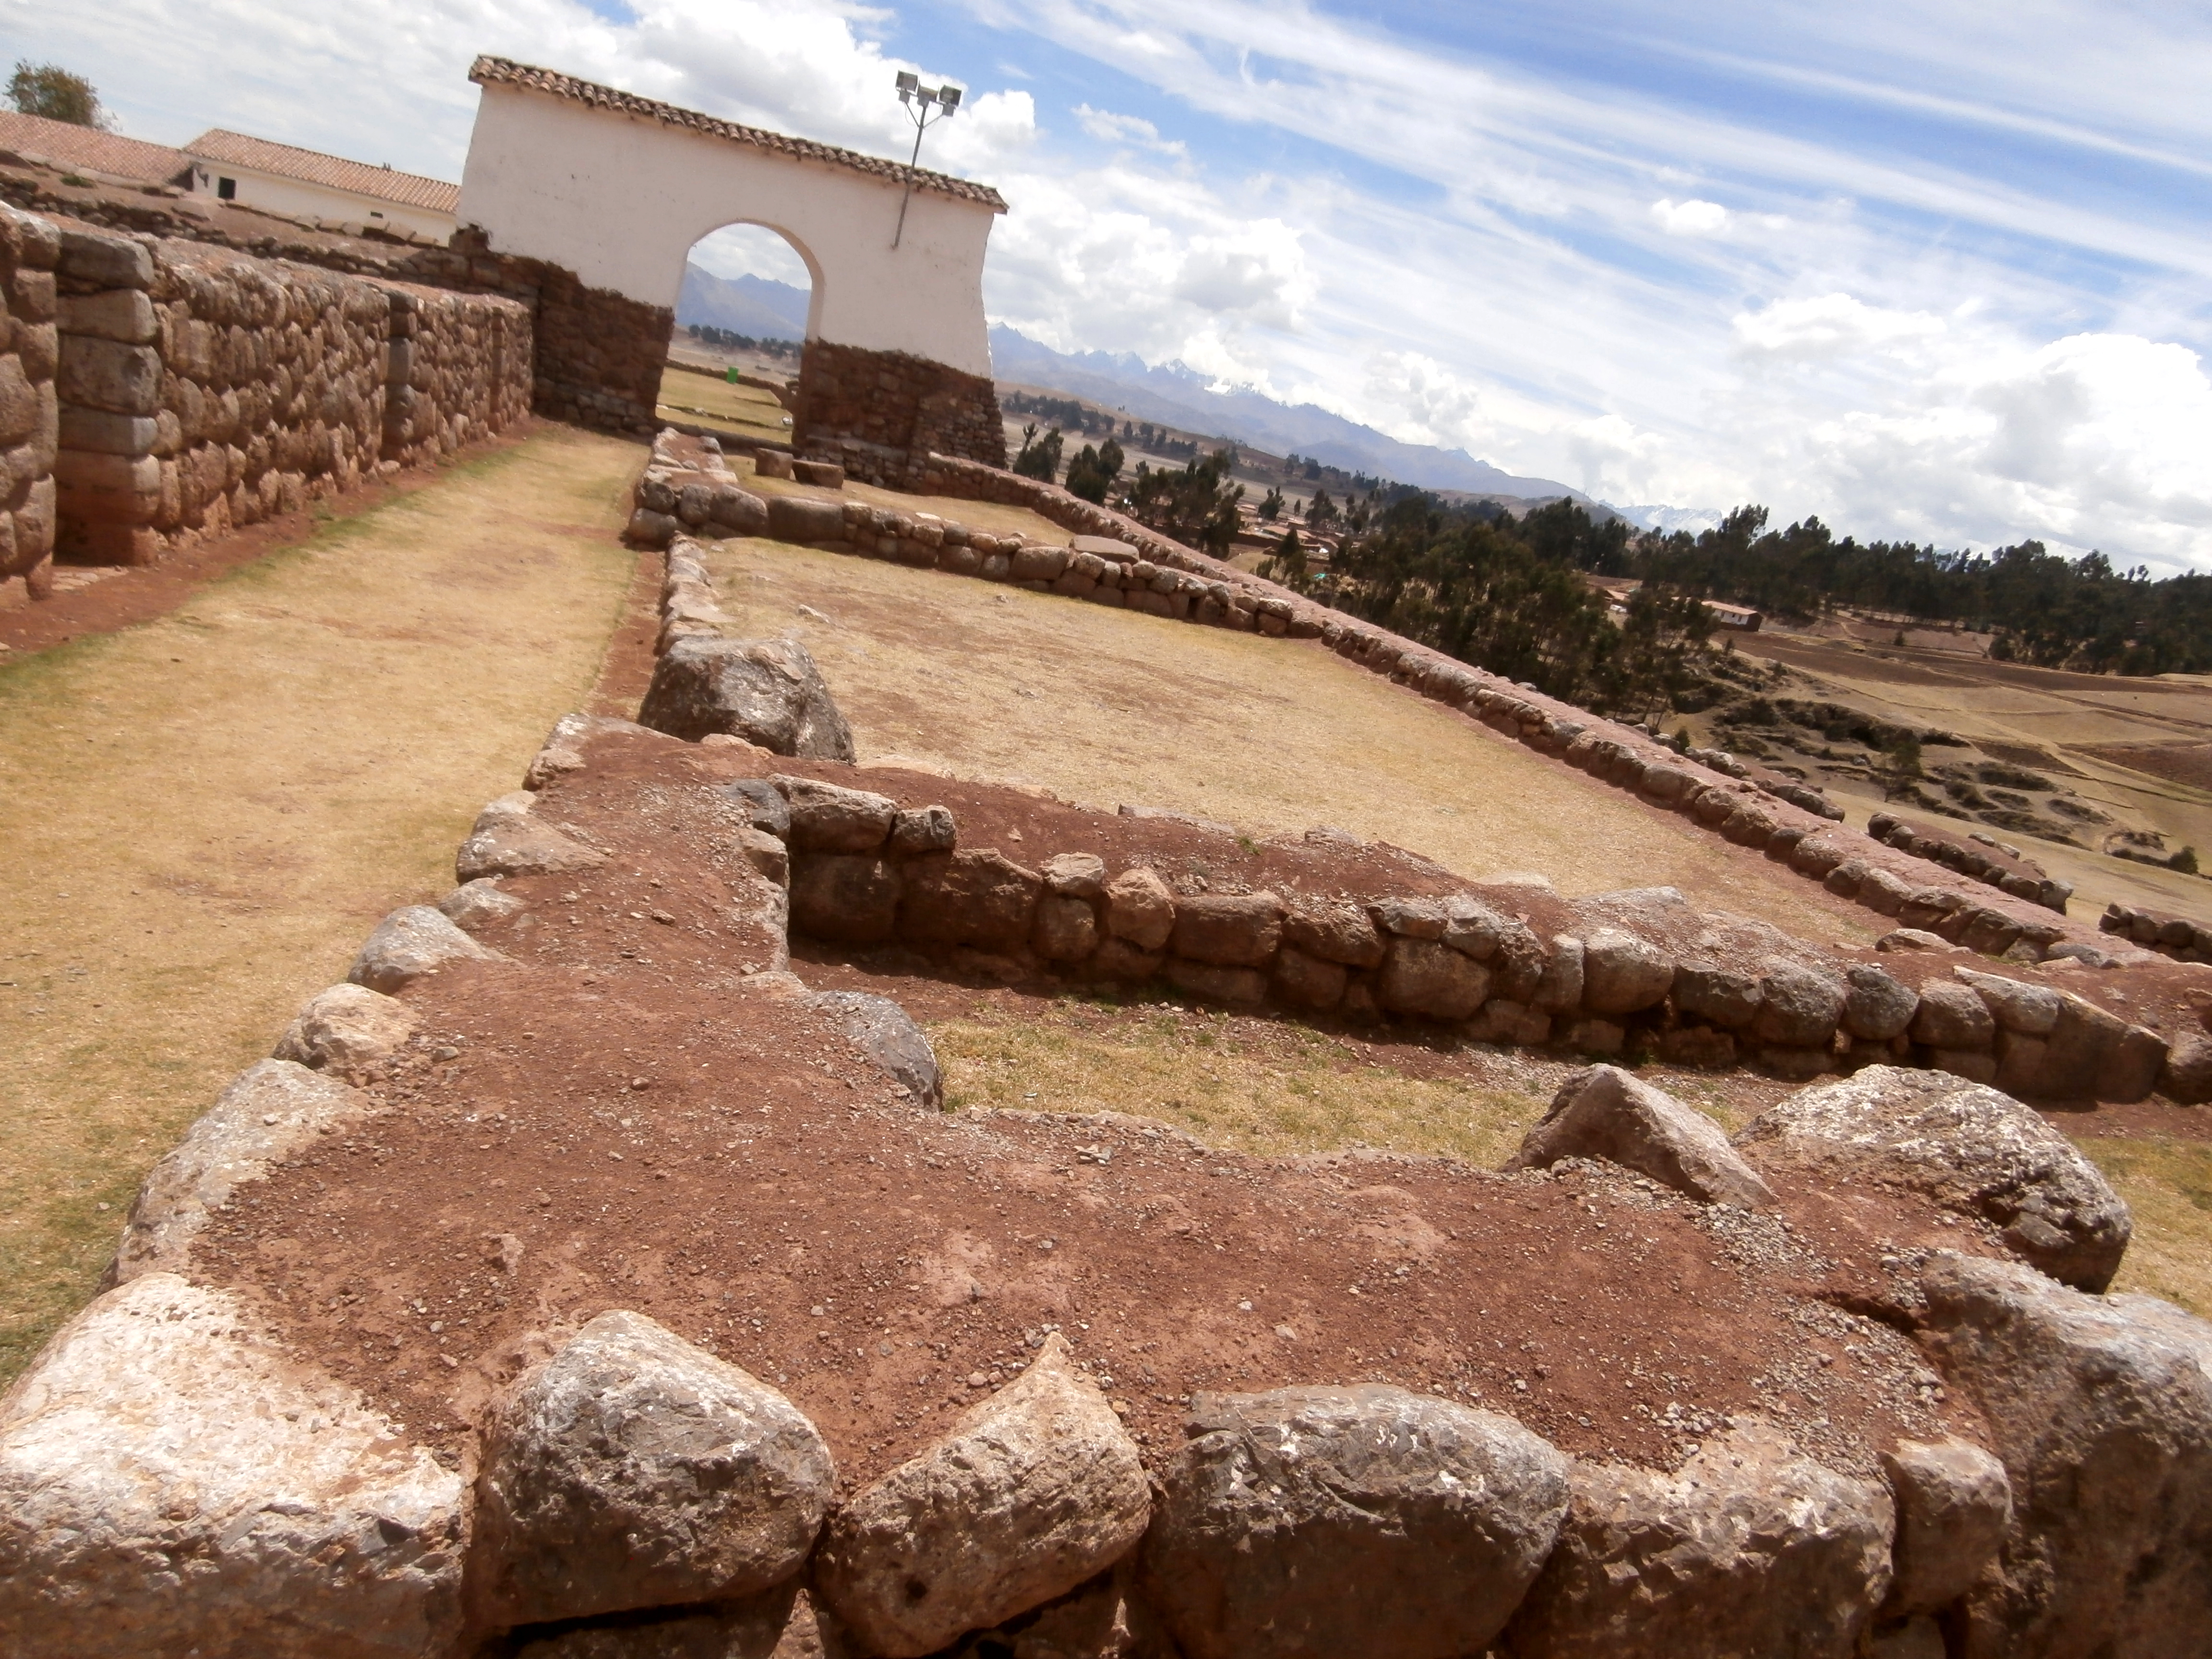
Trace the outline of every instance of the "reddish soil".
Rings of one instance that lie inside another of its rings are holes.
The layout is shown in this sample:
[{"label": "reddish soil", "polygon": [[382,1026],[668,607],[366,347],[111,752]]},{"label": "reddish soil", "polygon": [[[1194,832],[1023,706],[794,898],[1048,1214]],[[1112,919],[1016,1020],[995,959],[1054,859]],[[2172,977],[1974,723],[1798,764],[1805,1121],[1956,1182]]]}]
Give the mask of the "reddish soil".
[{"label": "reddish soil", "polygon": [[[36,652],[79,638],[110,633],[156,619],[174,611],[199,588],[222,575],[310,538],[325,519],[355,516],[384,506],[437,481],[440,469],[422,466],[364,482],[351,490],[323,497],[299,512],[282,514],[228,534],[199,541],[149,566],[102,568],[100,580],[58,590],[51,599],[0,611],[0,646],[9,653]],[[541,424],[532,416],[493,439],[469,447],[455,458],[458,463],[477,459],[523,441]],[[64,585],[73,567],[59,565]]]},{"label": "reddish soil", "polygon": [[[423,1023],[415,1047],[370,1089],[376,1115],[246,1188],[203,1238],[193,1272],[258,1297],[279,1330],[461,1463],[492,1392],[597,1312],[633,1307],[786,1389],[828,1433],[848,1480],[863,1481],[925,1444],[968,1401],[1012,1372],[1048,1327],[1063,1329],[1153,1454],[1170,1451],[1193,1390],[1379,1379],[1508,1410],[1571,1450],[1671,1466],[1730,1412],[1765,1412],[1838,1465],[1863,1471],[1893,1438],[1967,1427],[1895,1328],[1920,1251],[1997,1245],[1908,1196],[1815,1190],[1780,1170],[1781,1215],[1710,1210],[1595,1165],[1504,1177],[1449,1162],[1364,1153],[1283,1160],[1209,1152],[1169,1129],[1130,1120],[923,1111],[805,1005],[790,977],[744,975],[697,784],[794,764],[737,746],[635,740],[597,744],[592,769],[548,789],[540,812],[594,838],[611,856],[592,872],[505,882],[529,908],[491,937],[516,963],[449,969],[407,991]],[[1405,891],[1443,875],[1389,848],[1245,844],[1190,825],[1086,814],[1048,800],[915,775],[805,768],[955,809],[965,843],[1205,861],[1224,878]],[[1411,1030],[1376,1037],[1409,1066],[1451,1062]],[[800,964],[811,981],[858,975]]]}]

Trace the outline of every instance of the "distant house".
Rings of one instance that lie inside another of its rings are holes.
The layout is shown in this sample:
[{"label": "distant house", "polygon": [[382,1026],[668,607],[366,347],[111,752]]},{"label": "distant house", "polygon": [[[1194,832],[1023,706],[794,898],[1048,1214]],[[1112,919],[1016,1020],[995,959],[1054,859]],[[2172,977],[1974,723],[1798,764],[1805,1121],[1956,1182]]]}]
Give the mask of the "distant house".
[{"label": "distant house", "polygon": [[1704,602],[1719,628],[1757,632],[1763,624],[1763,612],[1742,605],[1709,599]]},{"label": "distant house", "polygon": [[215,128],[184,146],[193,191],[289,218],[381,229],[420,240],[447,243],[455,228],[459,186],[446,182]]},{"label": "distant house", "polygon": [[179,185],[184,185],[189,164],[183,151],[89,127],[0,109],[0,149],[26,161],[94,176],[100,182],[120,181]]}]

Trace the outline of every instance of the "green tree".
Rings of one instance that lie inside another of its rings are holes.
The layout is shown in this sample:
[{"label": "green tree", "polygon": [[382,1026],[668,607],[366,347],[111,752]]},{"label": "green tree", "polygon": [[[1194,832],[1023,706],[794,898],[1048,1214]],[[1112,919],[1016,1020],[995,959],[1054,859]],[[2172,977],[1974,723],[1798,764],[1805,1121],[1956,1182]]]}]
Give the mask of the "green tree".
[{"label": "green tree", "polygon": [[1273,523],[1282,515],[1285,503],[1285,497],[1279,487],[1272,487],[1261,502],[1257,510],[1260,520],[1264,522]]},{"label": "green tree", "polygon": [[15,108],[21,113],[106,131],[113,125],[88,80],[53,64],[34,65],[18,60],[9,84],[8,95]]},{"label": "green tree", "polygon": [[1069,465],[1064,485],[1070,492],[1084,499],[1103,506],[1119,481],[1125,458],[1121,446],[1109,436],[1102,447],[1096,448],[1087,443]]},{"label": "green tree", "polygon": [[1201,547],[1218,556],[1224,556],[1238,530],[1237,503],[1243,498],[1243,487],[1229,480],[1236,453],[1224,447],[1201,459],[1194,458],[1182,470],[1153,469],[1140,461],[1127,490],[1127,510],[1146,525],[1188,545]]},{"label": "green tree", "polygon": [[1885,799],[1893,799],[1913,788],[1923,777],[1921,742],[1917,737],[1908,732],[1889,747],[1874,769],[1878,781],[1882,784]]},{"label": "green tree", "polygon": [[1024,425],[1023,446],[1011,468],[1016,474],[1048,483],[1056,481],[1065,442],[1061,430],[1055,425],[1040,440],[1035,421]]},{"label": "green tree", "polygon": [[1304,548],[1294,526],[1285,531],[1273,555],[1261,563],[1256,573],[1265,579],[1275,580],[1296,591],[1303,592],[1308,586],[1310,573]]},{"label": "green tree", "polygon": [[1324,488],[1316,488],[1305,513],[1306,521],[1310,527],[1319,528],[1325,527],[1337,518],[1339,511]]}]

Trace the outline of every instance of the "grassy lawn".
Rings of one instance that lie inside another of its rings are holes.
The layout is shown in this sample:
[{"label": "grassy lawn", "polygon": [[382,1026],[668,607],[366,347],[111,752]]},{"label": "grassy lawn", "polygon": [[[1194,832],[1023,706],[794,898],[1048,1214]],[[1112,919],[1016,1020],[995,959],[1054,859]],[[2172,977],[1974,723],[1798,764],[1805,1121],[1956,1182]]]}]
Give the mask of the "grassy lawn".
[{"label": "grassy lawn", "polygon": [[0,843],[9,849],[9,899],[0,957],[0,1382],[17,1371],[55,1324],[85,1299],[108,1260],[123,1212],[145,1170],[241,1066],[266,1053],[300,1000],[343,975],[364,933],[381,913],[449,887],[453,848],[484,799],[511,789],[548,726],[590,689],[634,562],[616,541],[637,447],[553,428],[213,582],[164,619],[0,665]]}]

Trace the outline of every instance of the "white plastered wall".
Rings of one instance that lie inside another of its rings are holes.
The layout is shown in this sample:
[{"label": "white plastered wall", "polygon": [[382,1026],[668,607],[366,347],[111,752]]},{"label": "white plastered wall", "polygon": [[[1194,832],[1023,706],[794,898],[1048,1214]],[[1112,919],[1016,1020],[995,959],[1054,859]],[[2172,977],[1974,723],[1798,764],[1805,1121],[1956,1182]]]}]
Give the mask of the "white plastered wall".
[{"label": "white plastered wall", "polygon": [[494,251],[544,259],[574,271],[584,282],[657,307],[674,307],[690,249],[702,236],[734,222],[756,222],[783,234],[805,260],[813,283],[807,337],[870,349],[908,352],[979,376],[991,374],[981,278],[994,212],[988,205],[916,189],[908,205],[900,247],[891,247],[902,188],[897,183],[523,88],[484,85],[462,184],[459,222],[482,228]]},{"label": "white plastered wall", "polygon": [[449,240],[457,222],[453,215],[394,203],[329,186],[282,177],[230,162],[192,158],[194,191],[215,197],[218,178],[230,178],[236,181],[235,202],[288,217],[401,228],[442,243]]}]

